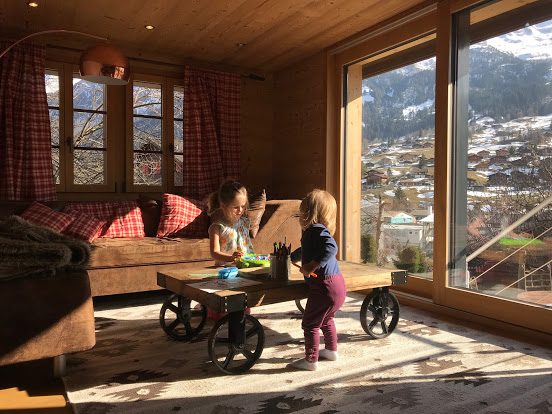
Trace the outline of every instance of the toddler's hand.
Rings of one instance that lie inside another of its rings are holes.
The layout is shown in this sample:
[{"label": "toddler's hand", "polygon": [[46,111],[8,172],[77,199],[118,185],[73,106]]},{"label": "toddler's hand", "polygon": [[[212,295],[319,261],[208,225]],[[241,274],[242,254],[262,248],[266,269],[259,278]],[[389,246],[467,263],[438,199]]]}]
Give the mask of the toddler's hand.
[{"label": "toddler's hand", "polygon": [[235,260],[240,258],[244,255],[242,251],[240,250],[235,251],[232,255],[232,258]]},{"label": "toddler's hand", "polygon": [[308,272],[310,271],[302,267],[300,267],[300,271],[303,275],[305,278],[312,277],[316,278],[317,276],[317,274],[313,272]]}]

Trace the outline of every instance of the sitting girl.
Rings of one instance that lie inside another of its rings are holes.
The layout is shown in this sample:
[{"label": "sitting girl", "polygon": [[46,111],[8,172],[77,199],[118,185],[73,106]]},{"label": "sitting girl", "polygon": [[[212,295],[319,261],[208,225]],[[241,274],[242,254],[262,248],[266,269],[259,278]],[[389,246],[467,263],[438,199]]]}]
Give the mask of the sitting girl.
[{"label": "sitting girl", "polygon": [[211,224],[208,230],[211,256],[215,261],[215,265],[224,265],[234,261],[245,254],[254,253],[249,234],[250,229],[249,219],[244,215],[248,204],[247,189],[237,181],[229,180],[223,183],[218,190],[209,196],[208,205],[208,213],[211,217]]},{"label": "sitting girl", "polygon": [[[218,190],[210,195],[208,201],[208,213],[211,217],[212,223],[208,230],[211,256],[215,261],[215,265],[219,266],[230,264],[245,254],[253,253],[253,249],[249,235],[250,227],[249,219],[244,215],[248,204],[247,189],[237,181],[229,180],[223,183]],[[208,314],[209,318],[216,321],[224,315],[209,309]],[[248,307],[245,312],[249,315],[250,311]]]}]

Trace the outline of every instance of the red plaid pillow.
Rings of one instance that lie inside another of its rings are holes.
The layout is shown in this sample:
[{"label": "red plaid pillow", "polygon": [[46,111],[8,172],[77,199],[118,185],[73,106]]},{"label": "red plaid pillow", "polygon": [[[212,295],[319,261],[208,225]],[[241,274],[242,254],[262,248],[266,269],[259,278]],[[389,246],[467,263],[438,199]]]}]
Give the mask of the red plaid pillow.
[{"label": "red plaid pillow", "polygon": [[206,211],[206,207],[204,203],[196,200],[190,199],[173,194],[164,193],[163,196],[163,202],[160,221],[157,232],[157,237],[175,236],[180,237],[207,237],[207,231],[209,224],[209,220]]},{"label": "red plaid pillow", "polygon": [[141,211],[136,201],[125,201],[116,206],[114,212],[114,219],[104,237],[118,238],[116,237],[136,237],[141,238],[145,237],[144,224],[142,218]]},{"label": "red plaid pillow", "polygon": [[71,203],[64,208],[64,211],[72,213],[79,212],[79,213],[92,216],[96,218],[111,223],[106,230],[105,226],[100,237],[145,237],[143,222],[140,209],[136,201],[119,201],[117,202],[93,202]]},{"label": "red plaid pillow", "polygon": [[71,224],[75,220],[71,215],[53,210],[49,207],[37,202],[33,202],[21,215],[22,218],[33,224],[47,227],[57,232],[61,232]]},{"label": "red plaid pillow", "polygon": [[74,216],[78,216],[83,215],[93,217],[97,219],[105,221],[106,223],[102,228],[99,237],[104,236],[108,229],[111,222],[112,222],[114,214],[108,203],[100,202],[85,202],[81,203],[69,203],[64,207],[63,211]]},{"label": "red plaid pillow", "polygon": [[77,215],[74,221],[62,232],[65,234],[75,238],[87,241],[91,243],[98,237],[99,237],[103,229],[107,222],[103,220],[98,219],[91,216],[81,215]]}]

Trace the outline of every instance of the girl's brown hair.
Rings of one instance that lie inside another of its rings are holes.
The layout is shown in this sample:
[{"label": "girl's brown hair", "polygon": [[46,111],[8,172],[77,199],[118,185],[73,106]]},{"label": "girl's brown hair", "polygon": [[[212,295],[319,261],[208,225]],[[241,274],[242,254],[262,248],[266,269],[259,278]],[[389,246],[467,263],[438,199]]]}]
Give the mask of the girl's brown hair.
[{"label": "girl's brown hair", "polygon": [[335,198],[327,191],[319,189],[315,189],[308,194],[302,201],[300,205],[300,218],[305,228],[313,224],[323,224],[329,231],[333,235],[335,231],[336,227],[337,204]]},{"label": "girl's brown hair", "polygon": [[210,194],[207,201],[208,207],[208,214],[211,214],[215,211],[219,209],[222,205],[226,205],[233,201],[237,194],[243,194],[247,198],[247,190],[242,184],[237,181],[233,180],[227,180],[222,183],[218,190]]}]

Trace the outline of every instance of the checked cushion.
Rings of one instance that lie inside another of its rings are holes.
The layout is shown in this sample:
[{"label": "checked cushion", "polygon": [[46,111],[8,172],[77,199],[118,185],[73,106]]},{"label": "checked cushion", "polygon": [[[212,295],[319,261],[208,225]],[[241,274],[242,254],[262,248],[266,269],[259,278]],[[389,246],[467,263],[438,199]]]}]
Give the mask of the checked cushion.
[{"label": "checked cushion", "polygon": [[101,220],[91,216],[80,214],[77,212],[74,220],[63,232],[63,234],[92,243],[101,234],[104,227],[108,223],[104,220]]},{"label": "checked cushion", "polygon": [[76,212],[94,217],[98,219],[106,221],[109,225],[104,227],[100,237],[117,238],[122,237],[136,237],[140,238],[145,237],[144,226],[142,219],[141,212],[137,201],[131,200],[126,201],[102,202],[87,202],[69,203],[63,210],[73,215]]},{"label": "checked cushion", "polygon": [[49,207],[38,202],[33,202],[21,215],[22,218],[35,225],[44,226],[61,233],[65,229],[74,221],[74,217],[68,214],[54,210]]},{"label": "checked cushion", "polygon": [[203,202],[173,194],[165,193],[163,196],[163,201],[160,220],[157,232],[157,237],[194,237],[201,238],[208,237],[207,231],[209,224],[209,219],[206,212],[206,206]]}]

